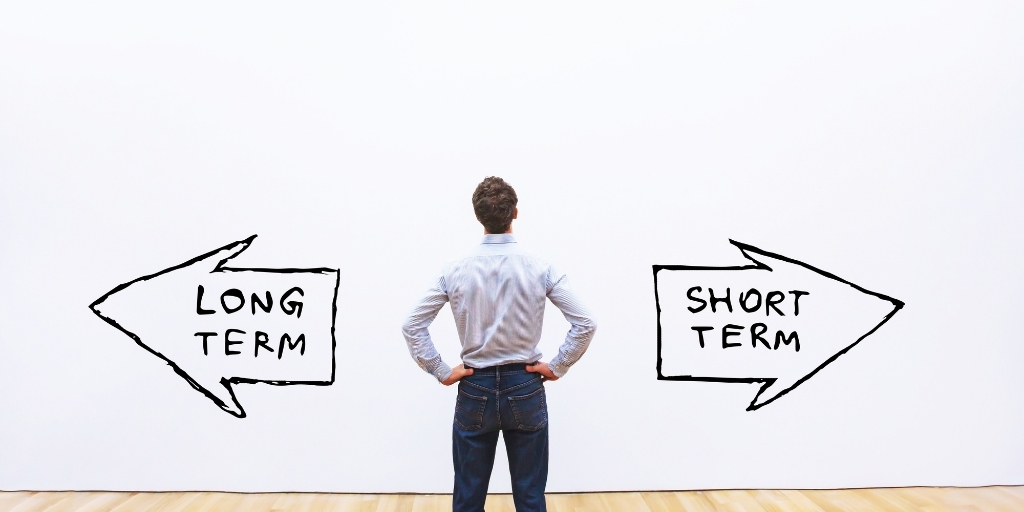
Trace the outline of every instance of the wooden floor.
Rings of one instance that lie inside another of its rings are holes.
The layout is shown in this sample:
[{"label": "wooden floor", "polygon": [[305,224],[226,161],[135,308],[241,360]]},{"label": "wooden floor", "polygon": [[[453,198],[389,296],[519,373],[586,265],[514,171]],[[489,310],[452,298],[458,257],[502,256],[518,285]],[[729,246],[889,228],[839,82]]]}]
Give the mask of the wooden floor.
[{"label": "wooden floor", "polygon": [[[908,488],[808,491],[776,490],[602,493],[584,494],[548,494],[548,507],[552,512],[621,511],[659,512],[672,511],[743,511],[958,511],[1024,511],[1024,487],[986,487],[982,488]],[[51,492],[0,492],[0,511],[34,512],[153,511],[167,512],[218,511],[301,511],[306,512],[335,511],[384,512],[411,511],[422,512],[451,510],[451,495],[291,494],[246,494],[201,492],[179,493]],[[510,495],[489,495],[486,507],[489,512],[515,511]]]}]

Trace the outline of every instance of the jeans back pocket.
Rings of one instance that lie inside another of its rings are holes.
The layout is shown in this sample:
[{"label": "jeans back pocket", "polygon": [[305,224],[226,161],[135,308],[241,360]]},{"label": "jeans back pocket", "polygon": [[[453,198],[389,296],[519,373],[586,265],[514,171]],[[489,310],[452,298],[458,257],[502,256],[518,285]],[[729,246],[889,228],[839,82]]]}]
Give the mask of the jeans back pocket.
[{"label": "jeans back pocket", "polygon": [[463,430],[470,431],[482,428],[484,410],[486,405],[487,397],[479,396],[474,396],[459,389],[456,403],[455,420],[456,425]]},{"label": "jeans back pocket", "polygon": [[515,417],[518,429],[528,431],[535,431],[544,427],[547,422],[547,413],[545,388],[541,388],[528,394],[521,396],[510,396],[508,399],[512,410]]}]

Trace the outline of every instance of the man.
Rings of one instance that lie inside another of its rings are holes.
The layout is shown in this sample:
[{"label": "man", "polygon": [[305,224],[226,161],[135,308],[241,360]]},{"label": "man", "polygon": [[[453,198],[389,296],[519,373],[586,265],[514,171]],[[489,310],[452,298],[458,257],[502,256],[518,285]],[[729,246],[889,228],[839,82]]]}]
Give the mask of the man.
[{"label": "man", "polygon": [[[459,382],[453,429],[453,457],[455,476],[453,507],[455,512],[483,510],[499,432],[504,434],[516,511],[546,511],[544,495],[548,465],[548,435],[546,399],[543,382],[560,379],[587,349],[596,329],[593,319],[568,288],[566,276],[539,259],[522,252],[512,234],[512,222],[518,215],[516,191],[499,177],[488,177],[475,189],[472,200],[476,217],[484,226],[484,240],[474,254],[448,265],[404,323],[403,332],[411,354],[419,366],[447,386]],[[462,346],[461,363],[453,369],[442,360],[431,340],[428,328],[445,302],[450,302]],[[545,298],[551,301],[572,325],[557,355],[545,364],[537,348],[541,335]]]}]

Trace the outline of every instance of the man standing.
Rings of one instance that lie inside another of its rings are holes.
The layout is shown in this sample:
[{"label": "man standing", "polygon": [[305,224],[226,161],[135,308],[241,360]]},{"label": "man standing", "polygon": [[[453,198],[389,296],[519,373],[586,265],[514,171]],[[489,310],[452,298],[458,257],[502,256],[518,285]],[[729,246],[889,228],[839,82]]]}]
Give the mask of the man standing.
[{"label": "man standing", "polygon": [[[499,433],[504,434],[516,511],[546,511],[544,495],[548,466],[547,406],[543,382],[557,380],[584,354],[597,328],[590,315],[568,288],[566,276],[539,259],[522,252],[512,234],[511,222],[518,216],[516,191],[499,177],[488,177],[478,185],[472,197],[474,210],[485,231],[484,240],[474,254],[448,265],[407,319],[402,329],[411,354],[419,366],[447,386],[459,382],[453,429],[453,458],[455,474],[453,508],[455,512],[483,510]],[[453,369],[444,362],[434,347],[427,329],[445,302],[450,302],[462,346],[461,363]],[[561,310],[571,327],[557,355],[546,364],[537,348],[540,339],[546,298]]]}]

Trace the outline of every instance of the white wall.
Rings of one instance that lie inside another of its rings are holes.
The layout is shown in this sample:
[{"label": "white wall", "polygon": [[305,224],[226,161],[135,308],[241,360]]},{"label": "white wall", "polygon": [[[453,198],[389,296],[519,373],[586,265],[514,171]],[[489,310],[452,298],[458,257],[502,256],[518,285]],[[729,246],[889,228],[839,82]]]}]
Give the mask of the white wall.
[{"label": "white wall", "polygon": [[[1024,209],[1024,6],[1018,2],[677,3],[370,3],[347,7],[176,2],[162,7],[71,2],[7,4],[0,9],[0,452],[0,489],[451,491],[450,430],[455,389],[440,386],[411,362],[398,329],[405,314],[445,261],[472,247],[481,233],[468,204],[471,190],[484,175],[503,175],[520,193],[519,241],[566,270],[599,319],[599,332],[585,358],[562,380],[548,385],[552,443],[550,491],[654,489],[1024,484],[1024,339],[1021,328]],[[227,415],[134,341],[97,318],[87,305],[118,284],[163,269],[253,234],[260,235],[235,266],[339,268],[337,378],[332,387],[235,385],[248,418]],[[755,412],[745,411],[758,385],[657,381],[652,264],[740,265],[746,263],[729,238],[797,259],[907,303],[886,325],[797,389]],[[445,357],[455,363],[459,346],[446,308],[432,330]],[[541,348],[552,355],[567,324],[552,310]],[[500,461],[492,490],[509,489]]]}]

